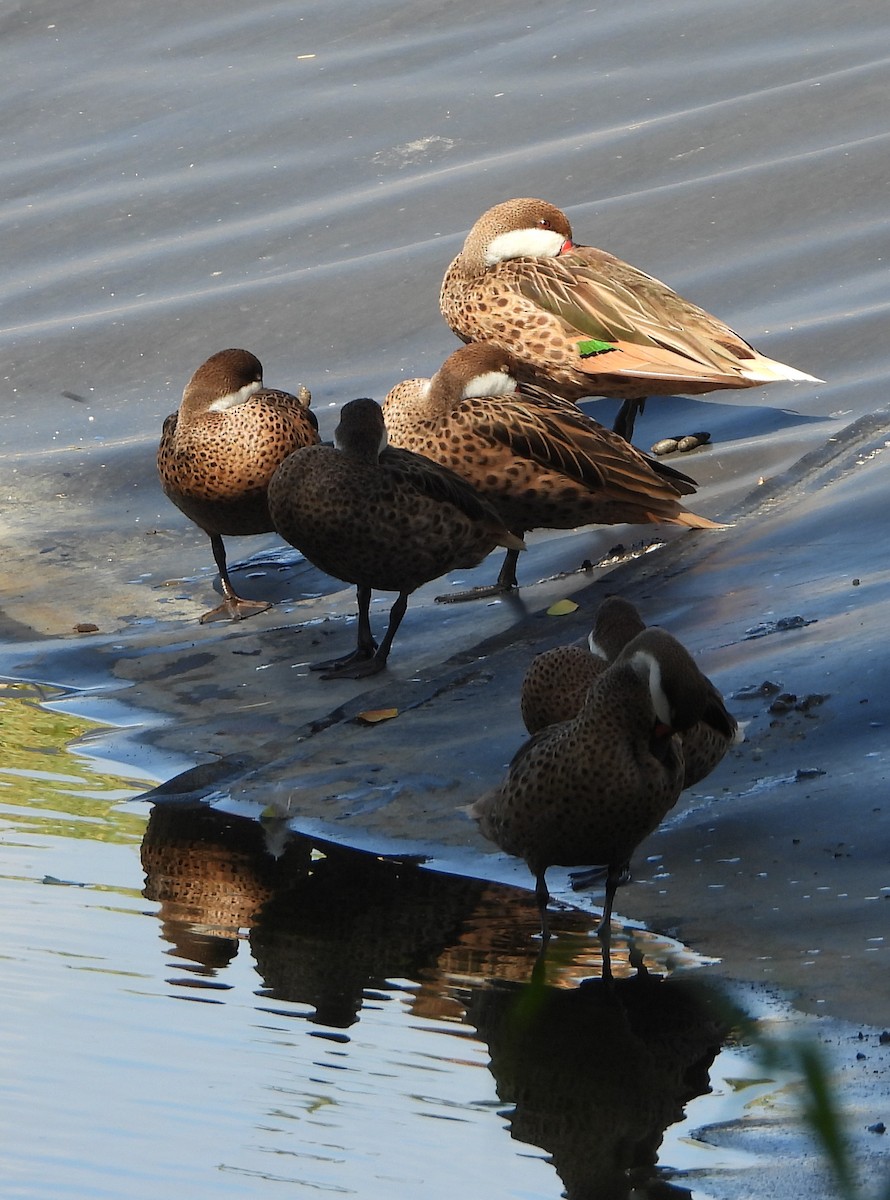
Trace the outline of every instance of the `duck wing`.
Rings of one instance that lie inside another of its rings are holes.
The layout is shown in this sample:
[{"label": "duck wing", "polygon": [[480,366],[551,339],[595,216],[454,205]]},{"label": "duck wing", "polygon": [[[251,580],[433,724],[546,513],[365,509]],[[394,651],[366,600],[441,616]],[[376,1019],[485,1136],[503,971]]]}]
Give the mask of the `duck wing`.
[{"label": "duck wing", "polygon": [[691,478],[641,453],[620,436],[581,412],[574,404],[548,395],[537,388],[524,388],[509,397],[487,397],[473,423],[479,434],[502,446],[514,457],[532,461],[542,469],[559,474],[594,491],[620,498],[639,499],[641,495],[668,500],[694,493],[697,485]]},{"label": "duck wing", "polygon": [[379,455],[379,465],[404,486],[434,501],[451,504],[473,520],[485,521],[508,534],[496,509],[467,482],[450,469],[410,450],[387,446]]},{"label": "duck wing", "polygon": [[621,354],[621,360],[607,366],[602,360],[592,369],[657,375],[662,378],[714,377],[714,381],[739,384],[739,374],[747,363],[753,366],[761,356],[726,324],[676,294],[664,283],[615,257],[592,247],[579,246],[553,259],[523,260],[523,270],[517,271],[514,286],[537,307],[557,317],[565,327],[566,336],[576,342],[582,360]]}]

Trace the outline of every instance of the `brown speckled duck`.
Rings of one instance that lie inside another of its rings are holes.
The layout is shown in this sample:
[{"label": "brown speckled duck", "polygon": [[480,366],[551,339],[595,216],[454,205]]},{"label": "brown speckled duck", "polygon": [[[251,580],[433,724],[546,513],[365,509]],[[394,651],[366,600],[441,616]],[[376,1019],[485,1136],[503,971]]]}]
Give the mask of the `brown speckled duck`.
[{"label": "brown speckled duck", "polygon": [[[517,364],[511,355],[491,343],[473,343],[454,351],[431,379],[407,379],[392,388],[382,408],[391,444],[415,451],[459,473],[495,506],[505,523],[517,537],[534,528],[574,528],[581,525],[666,522],[694,528],[717,528],[714,523],[683,508],[679,497],[695,492],[692,479],[645,455],[583,413],[570,402],[540,393],[531,396],[520,393],[516,380]],[[447,598],[460,599],[506,592],[516,587],[516,551],[508,551],[496,584]]]},{"label": "brown speckled duck", "polygon": [[468,811],[479,821],[481,832],[506,852],[524,859],[535,878],[544,940],[548,938],[546,870],[552,865],[574,866],[600,862],[607,866],[605,905],[599,930],[603,946],[603,974],[609,974],[609,925],[615,892],[623,867],[641,841],[654,830],[675,803],[685,783],[681,734],[702,720],[730,738],[735,724],[713,687],[679,642],[661,629],[647,628],[629,642],[611,665],[592,682],[580,712],[572,719],[543,729],[518,750],[502,783],[479,799]]},{"label": "brown speckled duck", "polygon": [[[412,452],[388,446],[382,410],[374,400],[363,398],[346,403],[341,411],[333,446],[317,445],[291,454],[275,472],[268,490],[269,507],[276,530],[317,567],[336,578],[356,584],[359,618],[356,650],[342,658],[313,666],[326,672],[322,678],[360,678],[383,670],[411,591],[454,568],[475,566],[497,545],[522,549],[522,542],[508,531],[494,509],[455,473]],[[369,608],[372,589],[398,593],[383,640],[377,647],[370,630]]]},{"label": "brown speckled duck", "polygon": [[224,602],[201,616],[201,623],[225,616],[239,620],[271,607],[268,603],[247,600],[237,595],[229,578],[223,537],[274,532],[266,497],[267,485],[277,467],[293,450],[319,442],[316,419],[309,409],[309,392],[302,387],[300,397],[264,387],[260,361],[247,350],[232,348],[213,354],[192,376],[185,388],[179,410],[165,419],[157,460],[163,490],[170,500],[208,535],[220,576]]},{"label": "brown speckled duck", "polygon": [[619,597],[605,598],[599,606],[593,627],[584,646],[575,644],[554,647],[535,656],[525,673],[520,690],[520,709],[523,722],[529,734],[534,734],[549,725],[573,718],[580,710],[590,686],[618,655],[627,643],[646,627],[635,606]]},{"label": "brown speckled duck", "polygon": [[[531,735],[548,725],[573,718],[579,712],[590,686],[632,639],[646,627],[636,607],[630,602],[616,596],[607,598],[600,606],[586,647],[575,645],[555,647],[536,656],[525,675],[520,692],[520,706],[523,722]],[[741,739],[735,718],[731,718],[732,735],[728,737],[704,721],[698,722],[682,734],[684,765],[684,789],[695,785],[712,772],[723,758],[731,744]],[[723,703],[718,690],[708,680],[717,702]]]},{"label": "brown speckled duck", "polygon": [[572,400],[601,395],[625,399],[614,429],[630,439],[635,417],[649,395],[681,393],[700,394],[719,389],[748,388],[779,380],[818,381],[814,377],[763,356],[717,318],[677,295],[663,283],[600,249],[574,243],[570,222],[561,210],[540,199],[516,198],[494,206],[479,218],[445,275],[440,294],[441,313],[454,332],[466,342],[491,340],[520,360],[520,380]]}]

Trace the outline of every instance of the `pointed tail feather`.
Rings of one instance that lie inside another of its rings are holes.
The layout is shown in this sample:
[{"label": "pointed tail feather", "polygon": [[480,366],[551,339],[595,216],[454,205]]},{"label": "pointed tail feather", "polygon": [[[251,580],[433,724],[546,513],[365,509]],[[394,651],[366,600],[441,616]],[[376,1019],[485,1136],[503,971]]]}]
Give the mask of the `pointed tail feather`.
[{"label": "pointed tail feather", "polygon": [[821,383],[825,381],[783,363],[758,355],[753,365],[746,365],[741,368],[741,374],[746,378],[755,382],[794,381],[801,381]]},{"label": "pointed tail feather", "polygon": [[706,529],[717,530],[729,528],[727,524],[712,521],[695,513],[685,510],[681,510],[676,516],[672,518],[672,523],[695,529]]}]

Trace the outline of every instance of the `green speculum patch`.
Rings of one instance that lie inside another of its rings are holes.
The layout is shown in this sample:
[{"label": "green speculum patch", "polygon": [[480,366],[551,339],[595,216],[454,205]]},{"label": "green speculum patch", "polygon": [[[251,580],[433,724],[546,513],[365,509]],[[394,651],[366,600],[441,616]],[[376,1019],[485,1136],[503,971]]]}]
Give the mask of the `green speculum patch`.
[{"label": "green speculum patch", "polygon": [[612,343],[591,338],[578,342],[578,350],[581,357],[590,357],[617,349]]}]

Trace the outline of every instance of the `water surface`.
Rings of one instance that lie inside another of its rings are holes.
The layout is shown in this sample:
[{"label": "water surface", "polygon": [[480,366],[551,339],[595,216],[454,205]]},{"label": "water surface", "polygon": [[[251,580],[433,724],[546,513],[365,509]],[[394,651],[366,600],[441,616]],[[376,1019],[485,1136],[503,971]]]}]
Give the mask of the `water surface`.
[{"label": "water surface", "polygon": [[[133,803],[134,784],[84,754],[82,739],[67,754],[62,739],[96,733],[90,722],[74,724],[35,705],[26,688],[4,692],[3,723],[24,745],[15,765],[0,771],[4,868],[0,888],[4,928],[3,1166],[8,1196],[148,1196],[165,1186],[192,1196],[256,1195],[283,1181],[300,1190],[375,1197],[405,1190],[445,1196],[457,1186],[504,1196],[628,1195],[630,1168],[644,1195],[667,1167],[736,1166],[739,1154],[690,1149],[675,1133],[668,1158],[657,1159],[665,1129],[684,1118],[684,1105],[710,1090],[731,1097],[730,1076],[755,1070],[733,1053],[714,1064],[733,1015],[718,993],[695,982],[694,958],[674,943],[639,932],[616,947],[623,960],[629,947],[640,972],[618,963],[614,990],[599,982],[598,944],[584,915],[560,912],[546,977],[535,975],[535,907],[528,894],[287,834],[274,819],[262,824],[198,805]],[[686,979],[668,977],[685,964]]]}]

